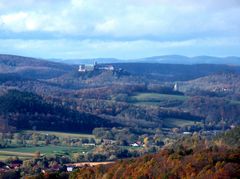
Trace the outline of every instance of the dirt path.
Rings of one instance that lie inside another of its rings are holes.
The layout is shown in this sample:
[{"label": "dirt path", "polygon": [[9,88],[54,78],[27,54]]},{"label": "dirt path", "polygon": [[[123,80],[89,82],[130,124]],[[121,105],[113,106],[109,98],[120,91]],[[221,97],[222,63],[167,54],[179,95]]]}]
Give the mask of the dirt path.
[{"label": "dirt path", "polygon": [[75,163],[67,164],[67,166],[74,166],[78,167],[87,166],[91,166],[91,167],[99,165],[103,165],[115,163],[114,161],[110,162],[85,162]]}]

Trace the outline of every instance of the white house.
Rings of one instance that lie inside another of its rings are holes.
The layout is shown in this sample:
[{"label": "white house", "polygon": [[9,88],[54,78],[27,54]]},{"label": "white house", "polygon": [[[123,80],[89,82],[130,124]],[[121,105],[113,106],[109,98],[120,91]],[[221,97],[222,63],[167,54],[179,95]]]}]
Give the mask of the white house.
[{"label": "white house", "polygon": [[133,147],[139,147],[139,144],[135,143],[131,144],[129,144]]}]

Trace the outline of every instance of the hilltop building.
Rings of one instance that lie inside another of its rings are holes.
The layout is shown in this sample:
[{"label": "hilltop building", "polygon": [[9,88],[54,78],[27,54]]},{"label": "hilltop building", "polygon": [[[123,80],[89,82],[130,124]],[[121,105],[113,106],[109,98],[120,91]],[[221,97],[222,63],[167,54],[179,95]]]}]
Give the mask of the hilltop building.
[{"label": "hilltop building", "polygon": [[85,72],[97,70],[112,71],[113,71],[116,69],[112,66],[114,65],[106,65],[102,64],[100,65],[96,63],[98,62],[94,62],[94,64],[87,65],[83,64],[79,65],[79,70],[77,71],[81,72]]},{"label": "hilltop building", "polygon": [[100,70],[114,71],[115,68],[111,65],[104,65],[102,66],[98,66],[97,69]]},{"label": "hilltop building", "polygon": [[97,64],[95,61],[94,64],[83,64],[79,65],[79,70],[77,71],[81,72],[94,71],[94,70],[97,65]]},{"label": "hilltop building", "polygon": [[79,70],[77,71],[81,72],[85,72],[86,70],[84,63],[83,65],[79,65]]}]

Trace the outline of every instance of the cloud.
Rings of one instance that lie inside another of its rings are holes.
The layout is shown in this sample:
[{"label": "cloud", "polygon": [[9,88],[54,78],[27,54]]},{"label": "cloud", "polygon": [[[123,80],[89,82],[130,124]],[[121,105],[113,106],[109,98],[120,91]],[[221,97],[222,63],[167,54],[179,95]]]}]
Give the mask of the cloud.
[{"label": "cloud", "polygon": [[[239,0],[204,0],[200,1],[192,0],[125,0],[117,1],[107,0],[103,1],[97,0],[44,0],[40,1],[34,0],[24,0],[20,1],[16,0],[2,0],[0,3],[0,39],[11,40],[15,40],[21,48],[14,47],[17,53],[24,49],[32,49],[32,45],[36,44],[42,48],[45,46],[52,51],[47,51],[50,56],[54,54],[58,56],[62,53],[68,54],[73,57],[74,54],[83,57],[82,53],[89,57],[93,49],[98,55],[105,56],[112,55],[129,57],[138,56],[137,50],[141,50],[140,55],[163,53],[167,52],[172,53],[182,52],[189,54],[186,48],[193,49],[196,54],[201,52],[196,49],[200,43],[209,46],[207,43],[214,44],[217,49],[218,46],[220,54],[223,47],[228,48],[224,52],[233,53],[232,49],[239,46],[240,26],[239,18],[240,4]],[[210,53],[209,50],[200,46],[202,53]],[[228,41],[222,39],[234,40],[235,46],[231,45]],[[64,47],[66,51],[57,53],[58,48],[64,51]],[[25,43],[31,45],[22,45]],[[33,52],[39,53],[33,49]],[[234,52],[235,55],[240,52]],[[52,45],[57,43],[59,45]],[[50,48],[51,45],[55,46]]]},{"label": "cloud", "polygon": [[[236,32],[239,28],[240,22],[237,21],[240,17],[237,12],[239,10],[237,1],[231,0],[227,3],[217,3],[213,6],[213,1],[208,1],[204,0],[200,2],[191,0],[186,1],[176,0],[170,2],[165,0],[141,0],[121,1],[121,3],[117,3],[110,1],[104,1],[90,0],[86,1],[80,0],[72,0],[69,2],[64,1],[55,7],[52,6],[57,3],[49,3],[52,1],[43,1],[38,6],[34,5],[35,0],[22,1],[26,7],[32,7],[28,10],[24,9],[20,11],[4,13],[0,16],[2,29],[14,32],[25,32],[30,31],[56,33],[62,37],[66,35],[86,36],[87,38],[94,37],[101,35],[112,37],[124,37],[129,38],[134,37],[145,38],[147,35],[157,37],[181,35],[186,37],[189,34],[201,35],[205,36],[207,31],[211,34],[217,34],[220,32],[229,33]],[[226,8],[219,12],[224,6]],[[12,7],[11,2],[9,7]]]},{"label": "cloud", "polygon": [[108,33],[116,30],[118,25],[119,24],[115,21],[117,20],[111,19],[109,20],[107,20],[102,23],[96,24],[95,29],[97,32],[102,33]]}]

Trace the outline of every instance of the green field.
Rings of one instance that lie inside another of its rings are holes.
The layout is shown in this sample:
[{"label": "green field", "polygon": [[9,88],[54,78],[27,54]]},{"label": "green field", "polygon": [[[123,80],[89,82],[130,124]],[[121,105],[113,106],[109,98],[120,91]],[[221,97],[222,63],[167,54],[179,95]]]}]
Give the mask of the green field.
[{"label": "green field", "polygon": [[24,133],[34,133],[48,135],[53,135],[58,137],[67,138],[69,137],[74,138],[95,138],[94,135],[88,134],[72,133],[61,132],[47,131],[39,131],[27,130],[25,131],[21,131]]},{"label": "green field", "polygon": [[[91,146],[85,146],[83,145],[79,147],[70,146],[56,145],[45,145],[45,141],[38,140],[37,145],[37,146],[32,145],[32,141],[30,140],[25,140],[27,147],[23,147],[19,146],[16,144],[14,144],[14,140],[11,140],[12,145],[9,147],[0,149],[0,160],[4,160],[8,158],[16,156],[22,159],[26,159],[34,157],[34,152],[38,151],[43,155],[49,155],[53,154],[62,155],[66,155],[64,156],[70,155],[74,153],[85,153],[92,150],[95,147]],[[63,132],[43,131],[38,131],[24,130],[26,131],[21,131],[20,134],[32,134],[34,133],[44,135],[51,135],[68,140],[68,138],[73,139],[78,138],[85,139],[89,139],[94,138],[94,135],[87,134],[67,133]]]},{"label": "green field", "polygon": [[28,159],[34,157],[34,153],[23,152],[15,151],[9,151],[6,147],[5,149],[1,149],[0,152],[0,160],[5,160],[11,157],[15,157],[15,156],[20,158],[21,159]]},{"label": "green field", "polygon": [[150,104],[154,105],[155,104],[159,104],[160,102],[164,102],[166,103],[175,101],[182,102],[183,102],[189,98],[187,96],[179,95],[162,94],[158,93],[137,93],[132,96],[130,96],[128,101],[131,103],[146,104]]},{"label": "green field", "polygon": [[16,156],[22,159],[25,159],[34,157],[34,153],[37,151],[38,151],[43,155],[49,155],[53,154],[62,155],[70,155],[74,153],[85,153],[91,150],[92,150],[92,148],[88,146],[78,147],[57,146],[55,146],[51,145],[51,146],[30,147],[24,147],[8,148],[0,149],[0,160],[4,160],[10,157],[12,157]]},{"label": "green field", "polygon": [[71,153],[80,152],[78,153],[86,152],[91,149],[88,147],[75,147],[59,146],[55,146],[51,145],[53,146],[49,146],[31,147],[24,147],[8,148],[0,149],[0,155],[2,155],[1,151],[6,152],[14,152],[24,154],[24,153],[28,155],[28,154],[32,154],[36,152],[36,151],[40,151],[40,153],[45,155],[54,154],[58,154]]},{"label": "green field", "polygon": [[20,155],[28,157],[32,157],[33,155],[33,153],[25,152],[23,152],[19,150],[11,150],[10,148],[10,150],[7,148],[3,149],[0,150],[0,155],[9,155],[13,156]]},{"label": "green field", "polygon": [[239,105],[240,105],[240,101],[234,100],[230,100],[230,104]]},{"label": "green field", "polygon": [[163,121],[164,126],[169,128],[178,127],[183,127],[188,125],[201,124],[201,122],[199,122],[192,120],[179,119],[173,118],[165,118]]}]

